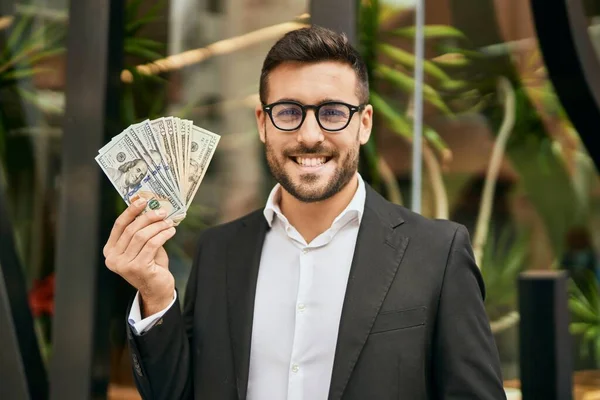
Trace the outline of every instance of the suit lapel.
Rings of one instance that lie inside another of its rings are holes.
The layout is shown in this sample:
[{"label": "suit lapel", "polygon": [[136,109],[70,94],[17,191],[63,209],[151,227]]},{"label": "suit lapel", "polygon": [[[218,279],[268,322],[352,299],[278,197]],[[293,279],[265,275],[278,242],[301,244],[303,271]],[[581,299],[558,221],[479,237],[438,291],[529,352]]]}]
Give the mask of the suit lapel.
[{"label": "suit lapel", "polygon": [[239,231],[234,240],[230,242],[228,249],[227,276],[227,293],[228,311],[230,326],[230,333],[239,400],[245,400],[247,392],[252,326],[257,279],[262,249],[268,225],[261,212],[256,212],[247,218],[241,226]]},{"label": "suit lapel", "polygon": [[367,198],[350,273],[341,318],[329,394],[329,400],[340,400],[377,315],[395,276],[409,239],[401,235],[394,229],[403,222],[398,212],[367,186]]}]

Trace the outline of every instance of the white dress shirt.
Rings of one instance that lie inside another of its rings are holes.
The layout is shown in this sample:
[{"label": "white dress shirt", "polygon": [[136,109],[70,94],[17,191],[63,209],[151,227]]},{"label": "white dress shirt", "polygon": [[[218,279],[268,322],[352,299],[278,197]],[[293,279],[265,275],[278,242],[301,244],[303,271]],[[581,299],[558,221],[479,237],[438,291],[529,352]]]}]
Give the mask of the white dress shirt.
[{"label": "white dress shirt", "polygon": [[[251,400],[273,399],[302,400],[313,400],[326,399],[328,395],[336,347],[339,324],[351,264],[366,197],[365,184],[358,173],[359,185],[354,197],[344,211],[335,219],[330,228],[308,244],[281,212],[278,204],[281,187],[277,184],[270,193],[264,212],[265,217],[271,228],[267,233],[262,251],[256,290],[252,335],[247,398]],[[136,298],[129,317],[130,324],[134,327],[134,332],[143,332],[164,314],[168,308],[141,321],[139,305]]]}]

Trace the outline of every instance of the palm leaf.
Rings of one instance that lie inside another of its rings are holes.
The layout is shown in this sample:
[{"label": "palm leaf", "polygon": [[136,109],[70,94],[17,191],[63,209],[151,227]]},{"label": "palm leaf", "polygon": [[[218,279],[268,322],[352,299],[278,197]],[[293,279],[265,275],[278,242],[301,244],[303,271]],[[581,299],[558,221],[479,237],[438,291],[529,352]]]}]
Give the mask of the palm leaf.
[{"label": "palm leaf", "polygon": [[[449,38],[466,40],[467,38],[461,31],[451,26],[443,25],[427,25],[423,27],[423,35],[425,39],[447,39]],[[415,39],[417,30],[415,26],[411,26],[394,30],[388,33],[397,36],[410,39]]]},{"label": "palm leaf", "polygon": [[471,88],[472,87],[472,83],[467,81],[459,80],[446,80],[448,81],[444,81],[440,82],[440,89],[445,91],[454,92],[459,92],[467,90]]},{"label": "palm leaf", "polygon": [[[414,70],[416,61],[416,57],[412,54],[399,48],[386,44],[379,44],[378,50],[395,61]],[[424,72],[440,81],[450,81],[451,79],[443,70],[430,61],[424,60],[423,67]]]},{"label": "palm leaf", "polygon": [[0,75],[0,87],[5,87],[13,84],[19,80],[29,78],[39,73],[52,71],[51,69],[45,68],[26,68],[22,69],[11,70]]},{"label": "palm leaf", "polygon": [[6,42],[6,47],[3,54],[7,55],[14,52],[21,40],[22,40],[28,36],[24,33],[31,25],[33,21],[33,15],[26,15],[21,17],[17,23],[13,25],[14,27]]},{"label": "palm leaf", "polygon": [[587,322],[591,322],[598,321],[598,315],[594,313],[594,311],[590,309],[588,305],[576,298],[570,298],[568,302],[570,310],[579,318]]},{"label": "palm leaf", "polygon": [[140,18],[135,20],[132,18],[131,22],[127,22],[125,30],[126,34],[126,37],[135,36],[139,31],[141,29],[148,24],[154,22],[159,18],[159,14],[161,10],[165,4],[165,0],[159,0]]},{"label": "palm leaf", "polygon": [[163,43],[150,39],[138,37],[129,37],[131,38],[126,38],[126,41],[137,45],[141,47],[145,47],[149,49],[160,50],[162,50],[166,47]]},{"label": "palm leaf", "polygon": [[60,48],[56,48],[39,52],[28,59],[29,64],[33,64],[39,61],[64,53],[67,49],[63,47],[58,47]]},{"label": "palm leaf", "polygon": [[[376,111],[382,115],[391,129],[397,134],[411,141],[413,136],[412,123],[408,120],[406,116],[398,112],[382,97],[375,92],[371,92],[370,102]],[[442,153],[448,149],[447,145],[437,132],[426,125],[423,129],[423,134],[425,138],[438,152]]]},{"label": "palm leaf", "polygon": [[130,0],[126,6],[125,11],[125,21],[130,21],[134,19],[137,15],[140,7],[142,3],[145,0]]},{"label": "palm leaf", "polygon": [[444,45],[439,45],[438,48],[442,53],[459,54],[470,60],[478,60],[487,61],[489,57],[484,53],[473,50],[469,50],[467,49]]},{"label": "palm leaf", "polygon": [[[415,87],[415,82],[413,78],[390,68],[384,65],[378,65],[376,68],[376,73],[381,77],[387,80],[399,88],[407,92],[412,93]],[[423,98],[447,116],[453,116],[452,112],[444,102],[436,91],[430,86],[424,83],[423,86]]]},{"label": "palm leaf", "polygon": [[426,125],[423,125],[423,135],[426,139],[433,147],[436,150],[441,154],[443,159],[449,151],[448,145],[438,133],[437,131]]},{"label": "palm leaf", "polygon": [[397,112],[381,97],[376,92],[371,92],[370,101],[375,111],[383,116],[392,130],[396,133],[407,139],[412,141],[412,132],[410,124],[408,123],[403,115]]},{"label": "palm leaf", "polygon": [[570,324],[569,329],[572,334],[582,334],[588,330],[590,324],[586,323],[576,322]]},{"label": "palm leaf", "polygon": [[124,46],[124,50],[127,54],[140,57],[148,60],[149,61],[153,61],[162,57],[161,54],[143,47],[137,45],[131,41],[127,41]]},{"label": "palm leaf", "polygon": [[600,325],[597,325],[593,326],[589,326],[587,330],[585,331],[584,336],[584,340],[589,341],[595,341],[600,334]]}]

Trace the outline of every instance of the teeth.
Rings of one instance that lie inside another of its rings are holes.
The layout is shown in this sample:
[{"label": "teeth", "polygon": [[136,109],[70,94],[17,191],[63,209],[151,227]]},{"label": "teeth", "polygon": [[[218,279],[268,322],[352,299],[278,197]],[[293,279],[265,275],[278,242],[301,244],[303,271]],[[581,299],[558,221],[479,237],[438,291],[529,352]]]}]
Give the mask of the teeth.
[{"label": "teeth", "polygon": [[296,157],[296,160],[298,164],[303,166],[314,167],[319,166],[325,163],[326,162],[326,158],[324,157],[320,157],[316,158],[312,157],[311,158],[305,157]]}]

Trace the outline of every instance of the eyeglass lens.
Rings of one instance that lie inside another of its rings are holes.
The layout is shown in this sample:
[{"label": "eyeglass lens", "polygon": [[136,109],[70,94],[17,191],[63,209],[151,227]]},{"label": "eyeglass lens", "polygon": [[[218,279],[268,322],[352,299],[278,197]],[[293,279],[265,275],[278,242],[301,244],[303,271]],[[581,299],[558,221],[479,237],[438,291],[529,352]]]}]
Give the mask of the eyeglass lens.
[{"label": "eyeglass lens", "polygon": [[[335,103],[323,105],[317,113],[318,120],[323,128],[329,130],[337,130],[343,128],[348,122],[351,111],[347,105]],[[284,130],[291,130],[299,128],[302,122],[303,113],[302,109],[299,105],[291,103],[277,104],[272,109],[272,116],[275,126]]]}]

